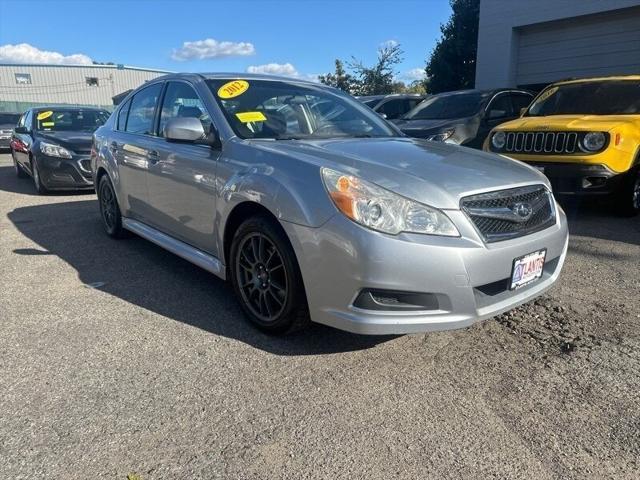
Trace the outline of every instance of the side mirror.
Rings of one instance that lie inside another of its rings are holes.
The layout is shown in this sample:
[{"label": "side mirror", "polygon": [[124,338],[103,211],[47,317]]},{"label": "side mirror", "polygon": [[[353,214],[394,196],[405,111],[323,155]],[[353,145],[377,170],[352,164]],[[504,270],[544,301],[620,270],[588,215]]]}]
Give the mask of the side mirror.
[{"label": "side mirror", "polygon": [[168,120],[163,129],[163,134],[166,139],[170,141],[195,142],[198,140],[202,140],[205,136],[204,129],[199,119],[192,117],[179,117]]},{"label": "side mirror", "polygon": [[18,134],[27,134],[29,133],[28,129],[24,126],[17,126],[19,127],[15,127],[14,132]]}]

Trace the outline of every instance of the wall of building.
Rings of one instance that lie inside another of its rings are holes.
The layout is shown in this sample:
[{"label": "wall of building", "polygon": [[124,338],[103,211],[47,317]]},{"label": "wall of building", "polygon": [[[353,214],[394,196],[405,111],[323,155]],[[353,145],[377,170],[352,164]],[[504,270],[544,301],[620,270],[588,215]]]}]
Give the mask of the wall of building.
[{"label": "wall of building", "polygon": [[67,104],[101,106],[105,108],[113,108],[112,97],[123,91],[136,88],[144,82],[168,73],[164,71],[120,66],[73,66],[0,64],[0,111],[23,111],[30,107],[45,104]]},{"label": "wall of building", "polygon": [[[559,20],[573,18],[573,26],[582,21],[582,15],[585,22],[590,21],[587,16],[640,6],[640,0],[481,0],[476,75],[476,88],[512,87],[517,85],[517,58],[519,51],[518,41],[520,32],[534,29],[544,30],[546,22],[555,22]],[[594,56],[594,67],[597,67],[597,58]],[[592,44],[597,45],[598,41],[595,37]]]}]

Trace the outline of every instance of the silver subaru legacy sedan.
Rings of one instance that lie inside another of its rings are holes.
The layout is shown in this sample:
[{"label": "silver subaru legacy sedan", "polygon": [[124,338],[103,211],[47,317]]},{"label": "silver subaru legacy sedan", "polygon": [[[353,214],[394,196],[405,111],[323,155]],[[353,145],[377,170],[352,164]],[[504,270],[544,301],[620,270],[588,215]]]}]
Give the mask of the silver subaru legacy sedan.
[{"label": "silver subaru legacy sedan", "polygon": [[258,327],[269,332],[287,332],[313,321],[361,334],[395,334],[459,328],[506,311],[541,294],[558,279],[569,243],[566,217],[552,195],[548,180],[536,170],[515,160],[452,145],[409,138],[353,98],[333,88],[296,79],[238,74],[175,74],[152,80],[131,93],[94,135],[91,164],[106,234],[118,238],[134,233],[231,282],[246,316]]}]

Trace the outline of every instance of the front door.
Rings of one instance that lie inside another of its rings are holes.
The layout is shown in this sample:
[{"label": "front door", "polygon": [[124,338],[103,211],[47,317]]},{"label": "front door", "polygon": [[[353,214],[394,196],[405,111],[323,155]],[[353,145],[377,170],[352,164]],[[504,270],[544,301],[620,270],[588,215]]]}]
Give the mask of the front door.
[{"label": "front door", "polygon": [[149,222],[150,212],[147,178],[149,169],[153,162],[157,160],[153,155],[155,142],[154,129],[155,112],[163,84],[157,83],[141,90],[119,110],[116,128],[108,148],[118,164],[120,200],[123,216]]},{"label": "front door", "polygon": [[182,241],[214,255],[218,253],[215,241],[214,228],[216,200],[216,166],[220,151],[202,143],[186,143],[165,140],[163,130],[168,120],[178,117],[196,117],[202,122],[205,132],[209,132],[212,125],[211,118],[206,108],[191,85],[182,81],[174,81],[167,84],[161,107],[158,132],[154,148],[158,161],[150,165],[148,173],[149,202],[151,206],[151,224],[160,230]]}]

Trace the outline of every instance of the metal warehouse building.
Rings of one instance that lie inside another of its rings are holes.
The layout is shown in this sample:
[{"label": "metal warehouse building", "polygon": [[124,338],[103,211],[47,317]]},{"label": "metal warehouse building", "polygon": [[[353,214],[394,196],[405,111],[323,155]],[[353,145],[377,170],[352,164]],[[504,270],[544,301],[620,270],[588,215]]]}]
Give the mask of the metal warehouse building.
[{"label": "metal warehouse building", "polygon": [[620,74],[640,73],[640,0],[481,0],[476,73],[476,88],[510,87],[517,86],[538,89],[551,82],[571,77],[581,77]]},{"label": "metal warehouse building", "polygon": [[22,64],[0,64],[0,112],[21,112],[30,107],[45,104],[71,104],[87,106],[99,106],[110,109],[114,106],[111,98],[124,91],[136,88],[145,82],[170,72],[165,71],[118,65],[44,65]]}]

